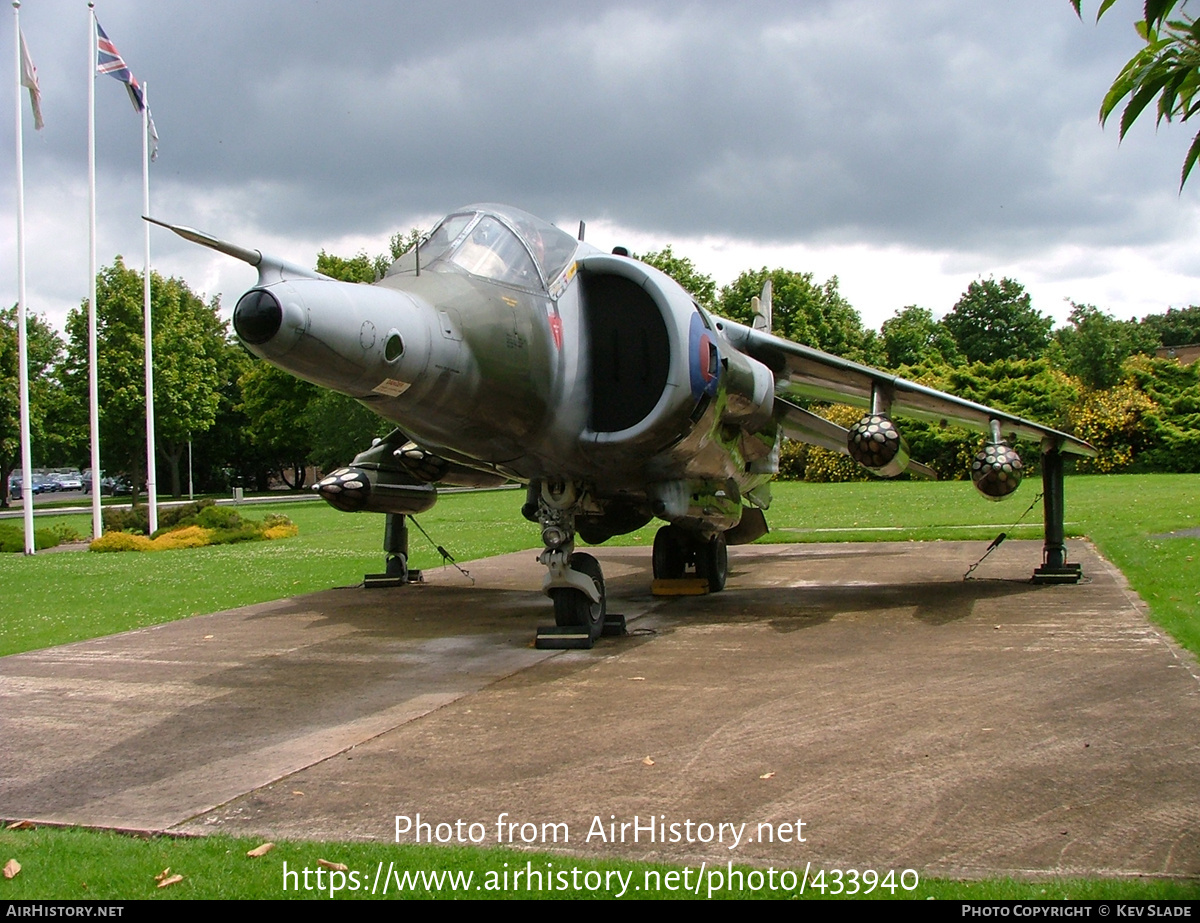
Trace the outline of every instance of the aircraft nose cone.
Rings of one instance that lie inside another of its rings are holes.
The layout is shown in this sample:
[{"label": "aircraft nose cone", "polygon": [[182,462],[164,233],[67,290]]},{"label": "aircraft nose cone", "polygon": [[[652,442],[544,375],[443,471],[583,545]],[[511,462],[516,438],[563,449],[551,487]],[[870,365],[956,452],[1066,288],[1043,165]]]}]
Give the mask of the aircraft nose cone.
[{"label": "aircraft nose cone", "polygon": [[252,345],[261,345],[266,343],[277,334],[282,324],[283,312],[280,303],[272,293],[263,289],[252,289],[242,296],[235,308],[233,315],[233,323],[238,336],[244,341]]}]

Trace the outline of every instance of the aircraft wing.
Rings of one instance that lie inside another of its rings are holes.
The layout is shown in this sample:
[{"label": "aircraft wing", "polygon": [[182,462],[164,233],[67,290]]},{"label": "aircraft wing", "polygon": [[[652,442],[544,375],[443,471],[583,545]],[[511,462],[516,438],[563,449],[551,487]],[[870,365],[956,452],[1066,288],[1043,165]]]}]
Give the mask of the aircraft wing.
[{"label": "aircraft wing", "polygon": [[[773,404],[780,413],[780,425],[784,435],[791,439],[822,447],[843,454],[849,454],[848,445],[849,431],[845,428],[798,406],[777,395]],[[938,480],[936,471],[921,463],[909,460],[905,469],[912,475],[933,480]]]},{"label": "aircraft wing", "polygon": [[[991,432],[991,421],[998,421],[1002,437],[1010,442],[1020,439],[1042,443],[1046,441],[1061,452],[1092,457],[1097,451],[1085,441],[1037,423],[824,352],[732,321],[721,319],[717,326],[733,346],[769,367],[777,378],[777,395],[786,399],[834,402],[871,408],[874,393],[878,393],[893,413],[944,425],[958,425],[987,434]],[[792,412],[801,408],[789,406],[784,407],[785,434],[790,421],[801,440],[827,446],[837,434],[806,418],[799,418]]]}]

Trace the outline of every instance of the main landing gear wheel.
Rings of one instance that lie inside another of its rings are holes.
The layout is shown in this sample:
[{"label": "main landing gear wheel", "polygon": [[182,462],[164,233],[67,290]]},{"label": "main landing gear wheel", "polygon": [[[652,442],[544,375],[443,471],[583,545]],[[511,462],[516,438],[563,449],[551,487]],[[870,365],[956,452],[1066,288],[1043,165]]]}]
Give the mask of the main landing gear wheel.
[{"label": "main landing gear wheel", "polygon": [[553,599],[556,625],[560,627],[586,627],[593,641],[600,637],[603,630],[606,611],[606,600],[604,582],[600,566],[594,557],[585,553],[571,554],[570,565],[572,569],[585,575],[593,581],[599,593],[600,601],[596,603],[578,589],[559,588],[550,590]]},{"label": "main landing gear wheel", "polygon": [[679,579],[684,576],[687,560],[685,545],[685,538],[676,527],[668,525],[657,529],[653,545],[653,575],[655,579]]},{"label": "main landing gear wheel", "polygon": [[724,590],[728,573],[727,543],[724,534],[717,534],[706,542],[699,540],[695,548],[697,576],[707,578],[710,593]]}]

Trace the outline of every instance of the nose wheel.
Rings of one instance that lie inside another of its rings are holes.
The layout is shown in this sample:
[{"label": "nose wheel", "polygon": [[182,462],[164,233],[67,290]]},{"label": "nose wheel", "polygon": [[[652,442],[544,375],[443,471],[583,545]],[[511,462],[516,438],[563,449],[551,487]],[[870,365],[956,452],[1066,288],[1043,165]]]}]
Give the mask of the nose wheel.
[{"label": "nose wheel", "polygon": [[604,582],[600,566],[594,557],[585,553],[573,553],[570,558],[570,567],[592,581],[599,595],[599,601],[594,601],[580,590],[568,588],[557,588],[550,591],[554,605],[556,625],[561,628],[582,628],[587,630],[590,641],[594,642],[603,631],[606,611],[606,600]]},{"label": "nose wheel", "polygon": [[[536,496],[536,512],[546,547],[537,560],[548,568],[542,589],[553,601],[556,626],[538,629],[536,646],[540,648],[590,648],[605,631],[607,614],[605,586],[599,562],[590,554],[574,552],[575,518],[584,502],[585,486],[567,481],[548,481],[531,487],[529,506],[533,505]],[[611,633],[624,634],[624,619],[616,614],[608,627]]]}]

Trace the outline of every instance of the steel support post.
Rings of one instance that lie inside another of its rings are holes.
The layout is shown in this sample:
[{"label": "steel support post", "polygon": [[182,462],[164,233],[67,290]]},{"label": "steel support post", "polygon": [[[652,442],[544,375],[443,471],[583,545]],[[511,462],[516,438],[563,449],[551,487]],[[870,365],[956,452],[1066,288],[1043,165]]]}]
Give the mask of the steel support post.
[{"label": "steel support post", "polygon": [[383,546],[386,557],[385,574],[369,574],[364,576],[364,587],[385,587],[398,586],[421,581],[421,571],[408,569],[408,536],[407,517],[402,514],[385,514],[385,525]]},{"label": "steel support post", "polygon": [[1077,583],[1081,577],[1081,565],[1066,563],[1066,554],[1064,519],[1065,515],[1063,461],[1061,452],[1057,449],[1052,449],[1042,454],[1043,503],[1044,509],[1044,545],[1042,566],[1036,569],[1033,576],[1033,583]]},{"label": "steel support post", "polygon": [[407,578],[408,544],[408,528],[405,514],[385,514],[384,550],[386,555],[386,571],[389,576]]}]

